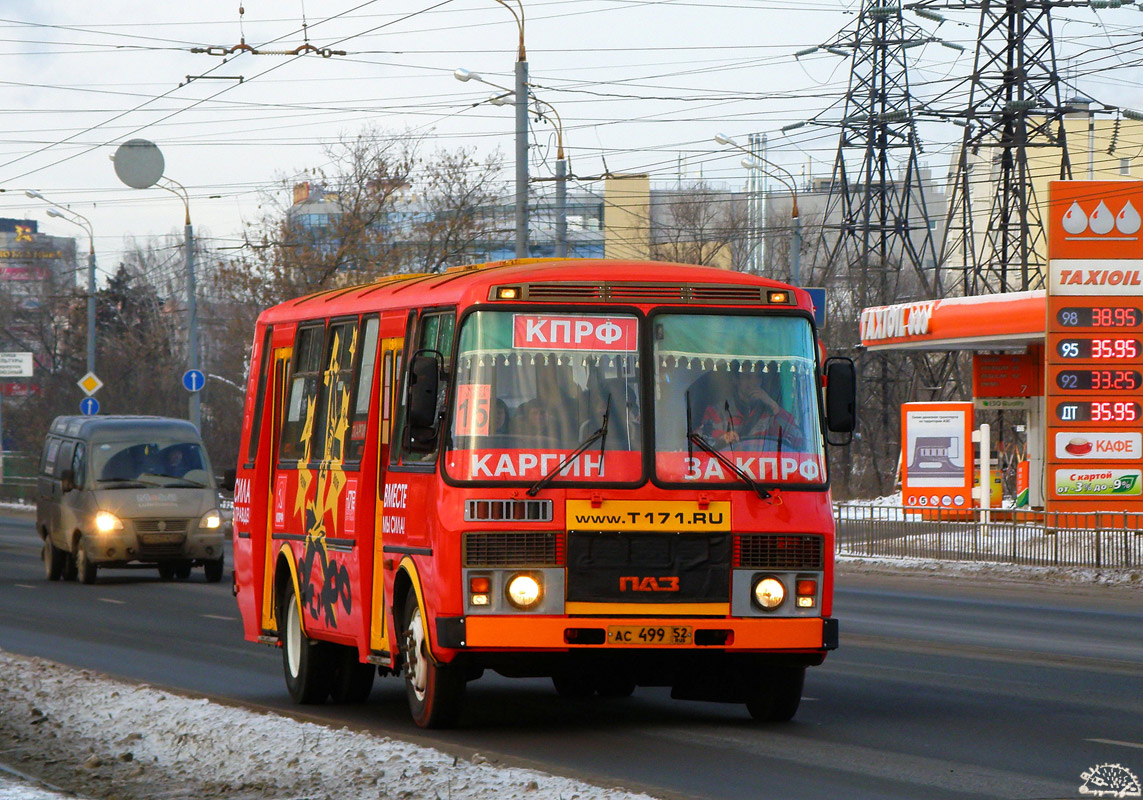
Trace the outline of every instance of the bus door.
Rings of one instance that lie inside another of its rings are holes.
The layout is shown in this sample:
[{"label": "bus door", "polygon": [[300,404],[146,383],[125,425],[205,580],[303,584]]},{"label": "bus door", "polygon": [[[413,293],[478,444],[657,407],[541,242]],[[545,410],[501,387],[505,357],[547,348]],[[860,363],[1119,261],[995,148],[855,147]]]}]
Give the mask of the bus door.
[{"label": "bus door", "polygon": [[270,464],[267,492],[266,513],[261,540],[263,561],[261,601],[261,627],[263,634],[272,635],[277,631],[276,612],[273,588],[276,548],[273,542],[273,534],[276,530],[275,513],[285,498],[279,496],[283,490],[279,490],[279,443],[283,418],[286,410],[287,390],[287,380],[292,354],[292,347],[281,347],[273,349],[270,384],[267,388],[267,399],[270,421],[269,433],[262,438],[256,462]]},{"label": "bus door", "polygon": [[375,504],[375,513],[373,529],[373,578],[370,632],[370,651],[376,656],[388,657],[391,651],[389,631],[387,627],[385,611],[386,605],[384,561],[387,557],[384,552],[384,511],[383,506],[385,481],[391,444],[393,412],[398,404],[399,376],[402,361],[403,337],[383,338],[381,345],[381,381],[378,412],[379,422],[378,456],[376,478],[378,494]]}]

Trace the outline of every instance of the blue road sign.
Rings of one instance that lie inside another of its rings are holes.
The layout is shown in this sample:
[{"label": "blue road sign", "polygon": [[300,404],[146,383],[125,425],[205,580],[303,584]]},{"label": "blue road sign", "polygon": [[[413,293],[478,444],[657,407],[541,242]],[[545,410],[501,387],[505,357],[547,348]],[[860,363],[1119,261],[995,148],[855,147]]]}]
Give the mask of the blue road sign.
[{"label": "blue road sign", "polygon": [[804,287],[809,294],[815,307],[814,311],[815,325],[818,329],[824,328],[826,324],[826,288]]},{"label": "blue road sign", "polygon": [[182,377],[182,382],[185,389],[190,392],[197,392],[203,389],[205,382],[205,376],[202,371],[195,369],[185,371]]},{"label": "blue road sign", "polygon": [[100,404],[94,397],[87,397],[80,401],[80,410],[83,415],[91,416],[99,414]]}]

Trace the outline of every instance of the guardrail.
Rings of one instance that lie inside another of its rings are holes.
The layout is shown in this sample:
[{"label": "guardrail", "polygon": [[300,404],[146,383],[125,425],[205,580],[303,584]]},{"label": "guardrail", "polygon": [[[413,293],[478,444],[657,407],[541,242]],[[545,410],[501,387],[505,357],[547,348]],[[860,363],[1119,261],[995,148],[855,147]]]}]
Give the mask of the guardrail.
[{"label": "guardrail", "polygon": [[0,485],[0,502],[13,503],[24,503],[34,508],[36,500],[37,479],[24,477],[6,477]]},{"label": "guardrail", "polygon": [[1039,566],[1094,567],[1104,569],[1125,569],[1143,567],[1143,514],[1120,512],[1071,513],[996,509],[987,512],[977,509],[960,511],[917,507],[838,504],[834,508],[837,525],[837,548],[840,555],[876,557],[905,557],[957,561],[974,561]]}]

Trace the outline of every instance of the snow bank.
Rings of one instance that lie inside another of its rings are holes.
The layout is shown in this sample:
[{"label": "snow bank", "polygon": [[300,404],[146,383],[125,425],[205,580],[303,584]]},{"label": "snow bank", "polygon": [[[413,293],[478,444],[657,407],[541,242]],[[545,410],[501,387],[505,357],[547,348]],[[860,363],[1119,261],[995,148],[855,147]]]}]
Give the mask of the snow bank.
[{"label": "snow bank", "polygon": [[[43,779],[72,790],[105,785],[119,798],[279,797],[284,798],[496,798],[500,800],[651,800],[647,795],[599,787],[530,770],[495,766],[479,755],[465,761],[439,751],[390,738],[303,722],[271,713],[259,713],[109,679],[96,673],[68,668],[42,659],[17,656],[0,650],[0,732],[23,745],[24,753],[48,754],[64,764],[58,774],[49,772]],[[9,794],[0,783],[0,797],[39,800],[53,795]],[[20,769],[36,773],[39,758],[20,765]]]}]

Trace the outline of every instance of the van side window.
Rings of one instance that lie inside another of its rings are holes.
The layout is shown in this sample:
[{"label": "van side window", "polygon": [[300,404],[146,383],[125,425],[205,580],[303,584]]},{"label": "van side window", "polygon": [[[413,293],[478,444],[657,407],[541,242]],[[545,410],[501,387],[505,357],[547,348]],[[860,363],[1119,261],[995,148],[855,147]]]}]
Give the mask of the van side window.
[{"label": "van side window", "polygon": [[[436,350],[442,354],[445,377],[440,383],[437,404],[438,410],[443,409],[448,382],[447,377],[451,370],[451,363],[453,336],[455,328],[455,311],[425,313],[420,317],[414,350]],[[396,441],[402,446],[392,448],[393,460],[396,464],[396,454],[400,453],[400,464],[430,464],[435,462],[437,457],[436,451],[425,453],[413,453],[405,449],[403,440],[404,418],[404,394],[407,390],[405,383],[406,376],[402,376],[402,394],[398,403],[394,434]]]},{"label": "van side window", "polygon": [[370,317],[365,321],[363,337],[358,347],[361,353],[355,382],[354,405],[350,426],[345,461],[350,462],[359,462],[365,447],[373,382],[377,356],[379,321],[377,317]]},{"label": "van side window", "polygon": [[353,321],[333,323],[328,327],[318,409],[317,438],[314,445],[314,455],[322,460],[345,461],[345,438],[349,429],[351,378],[355,356],[359,346],[357,322]]},{"label": "van side window", "polygon": [[76,443],[74,454],[72,461],[72,468],[74,476],[74,482],[76,489],[83,489],[85,484],[86,462],[86,448],[83,442]]},{"label": "van side window", "polygon": [[41,474],[49,476],[54,475],[54,466],[61,440],[54,437],[50,437],[46,440],[42,459]]},{"label": "van side window", "polygon": [[75,442],[71,441],[64,441],[61,445],[55,461],[54,478],[60,478],[65,470],[72,468],[72,463],[75,447]]},{"label": "van side window", "polygon": [[262,345],[255,404],[248,446],[247,461],[247,466],[253,465],[258,445],[268,377],[271,351],[272,328],[267,328],[263,340]]},{"label": "van side window", "polygon": [[311,435],[315,424],[316,402],[321,373],[322,350],[324,331],[323,326],[312,326],[299,329],[294,350],[294,361],[285,420],[282,425],[279,451],[281,460],[286,461],[312,458]]}]

